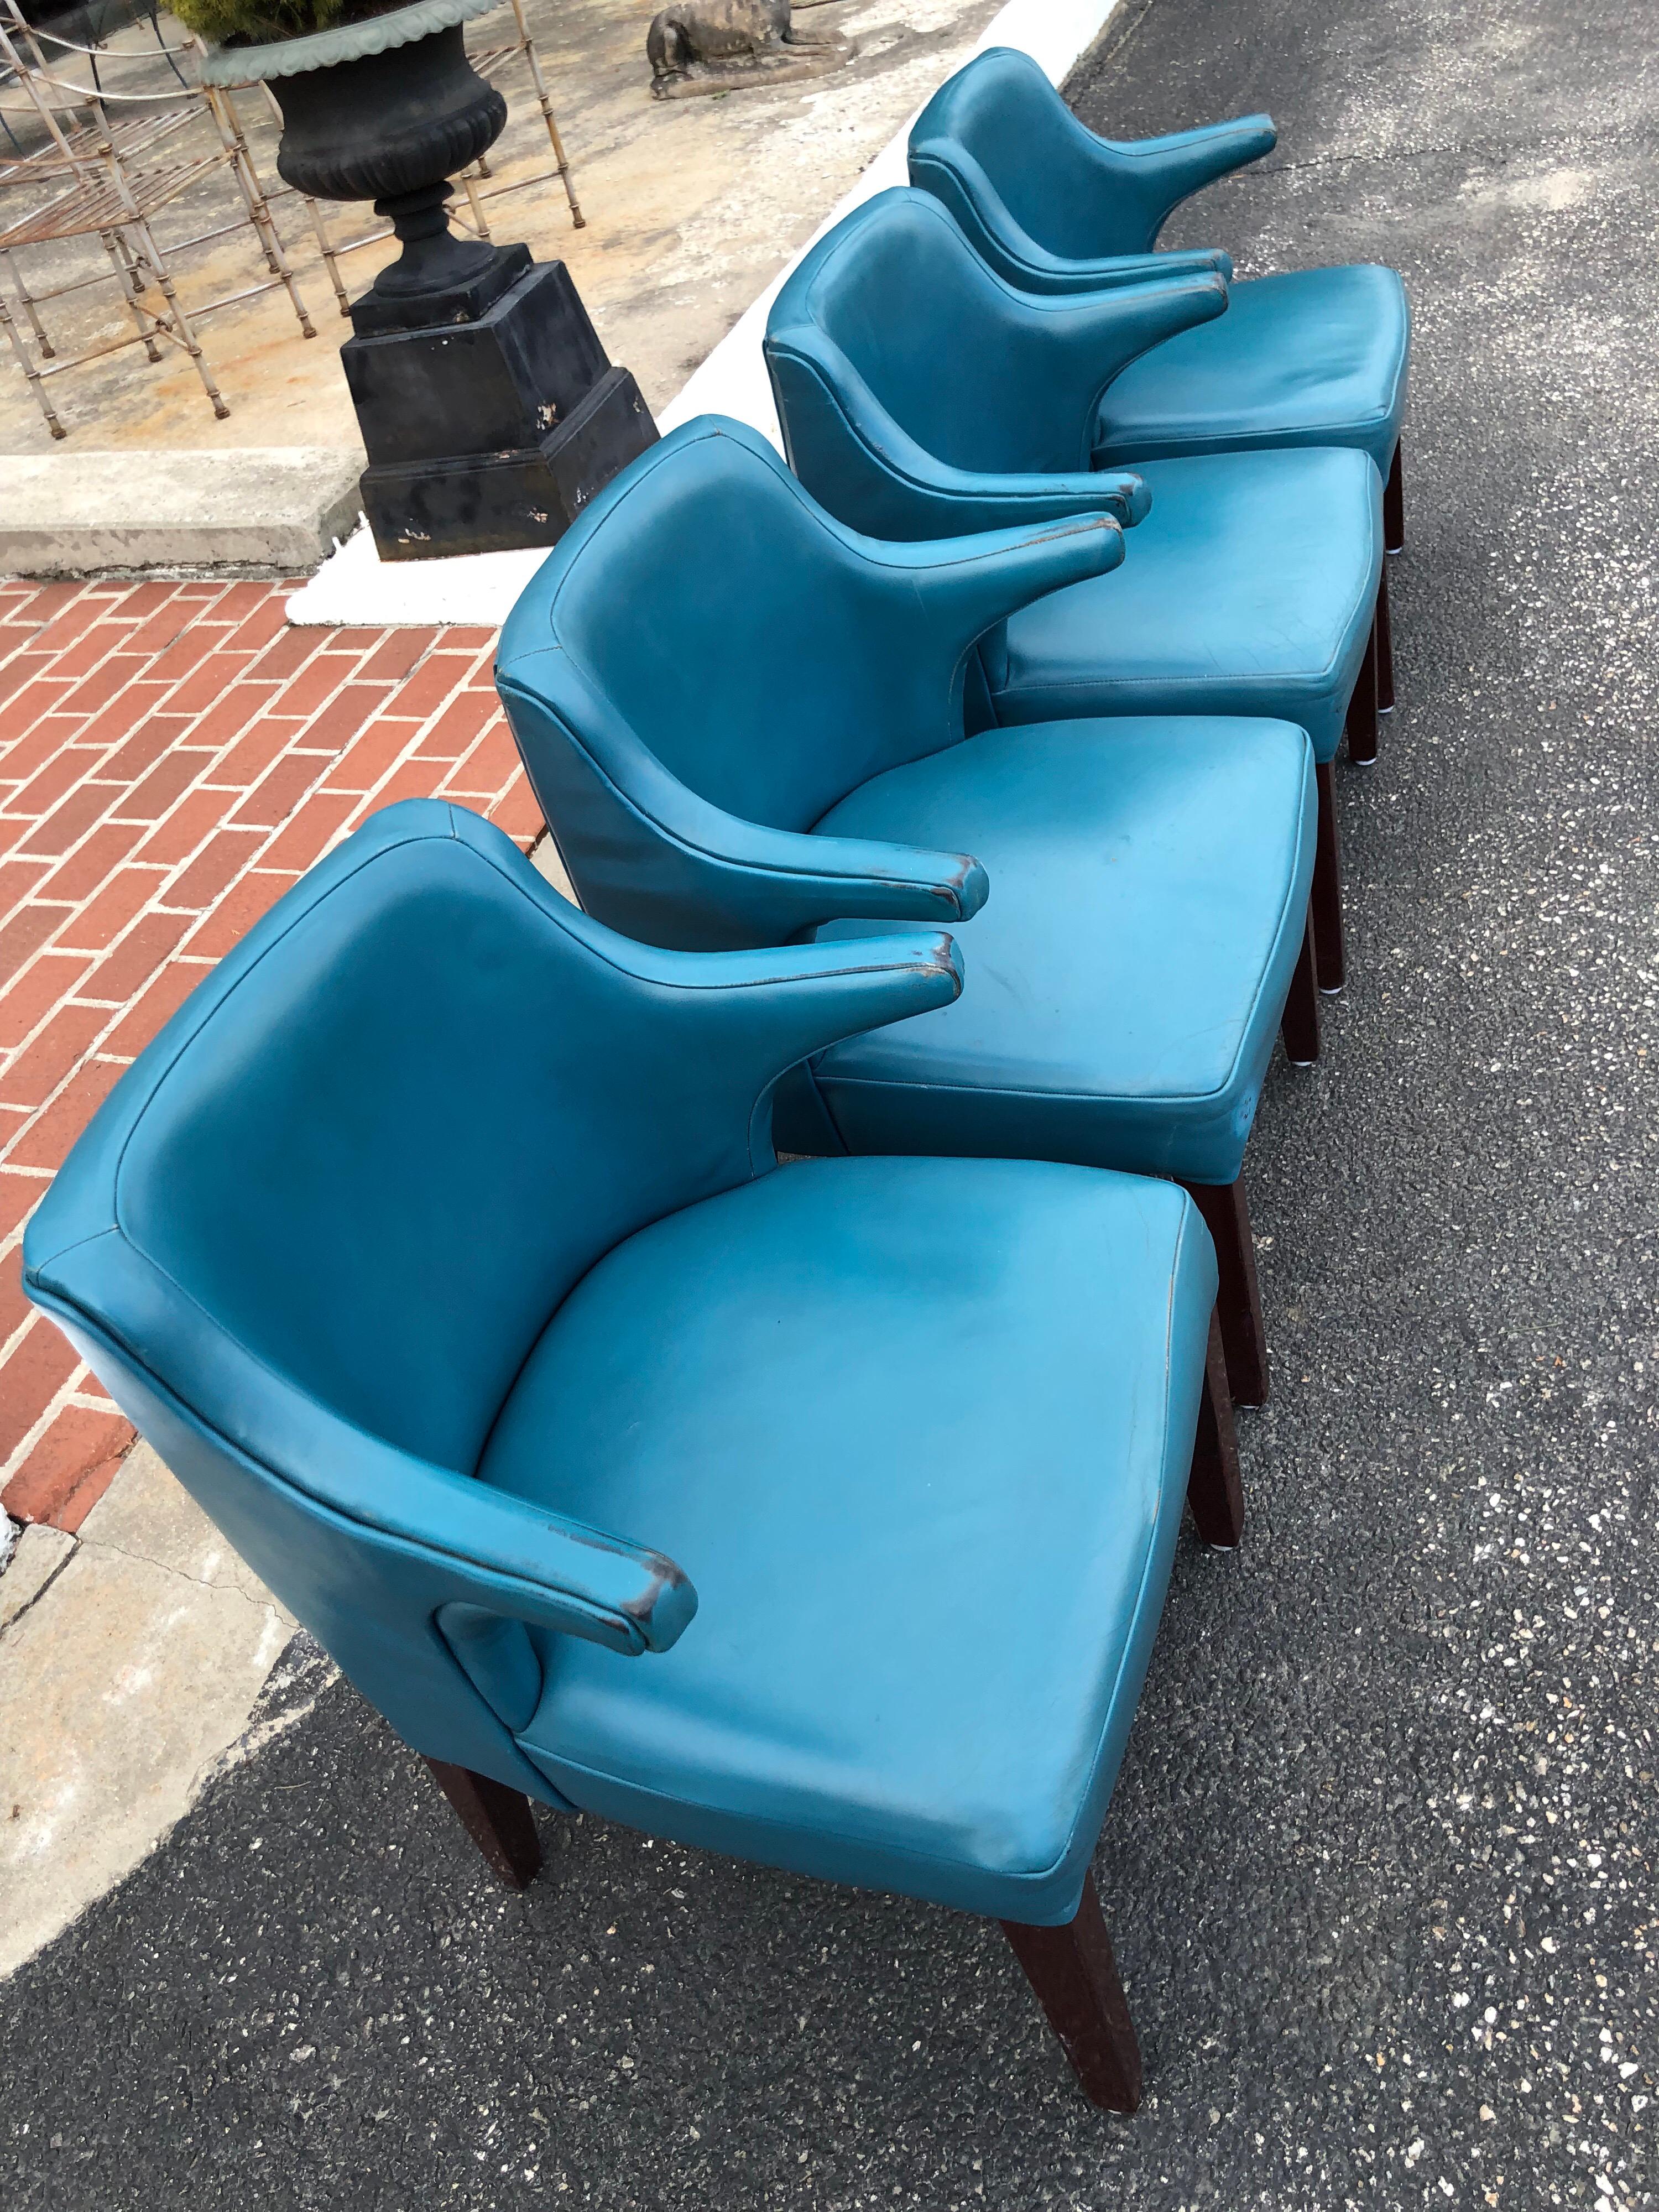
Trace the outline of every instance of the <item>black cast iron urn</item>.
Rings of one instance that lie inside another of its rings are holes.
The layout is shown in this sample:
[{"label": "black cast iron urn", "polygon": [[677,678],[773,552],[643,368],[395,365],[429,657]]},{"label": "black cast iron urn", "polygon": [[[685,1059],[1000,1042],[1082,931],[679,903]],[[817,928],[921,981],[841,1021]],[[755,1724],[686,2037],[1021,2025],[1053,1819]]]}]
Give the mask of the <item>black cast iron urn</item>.
[{"label": "black cast iron urn", "polygon": [[[507,120],[504,99],[471,67],[459,21],[359,56],[267,78],[284,118],[276,166],[285,181],[316,198],[373,201],[392,224],[403,251],[350,308],[354,331],[341,355],[370,462],[361,481],[364,507],[382,558],[394,561],[553,544],[595,492],[659,434],[630,373],[611,364],[562,262],[533,263],[528,247],[458,237],[449,228],[450,179],[491,147]],[[417,8],[375,19],[377,30],[428,12]]]}]

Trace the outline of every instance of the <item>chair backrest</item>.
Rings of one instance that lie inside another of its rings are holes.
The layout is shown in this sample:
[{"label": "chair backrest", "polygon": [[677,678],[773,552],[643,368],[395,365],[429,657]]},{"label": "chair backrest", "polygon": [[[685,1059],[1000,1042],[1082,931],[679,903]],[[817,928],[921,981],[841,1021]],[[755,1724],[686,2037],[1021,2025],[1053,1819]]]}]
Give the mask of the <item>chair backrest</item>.
[{"label": "chair backrest", "polygon": [[[1069,409],[1042,404],[1052,363],[1049,334],[1072,311],[1069,301],[1031,298],[1013,290],[976,255],[954,219],[933,195],[896,187],[859,206],[809,252],[783,287],[769,318],[768,353],[775,388],[793,373],[786,356],[794,332],[835,350],[834,377],[846,389],[862,386],[879,407],[924,452],[960,471],[1006,475],[1060,474],[1088,470],[1094,428],[1093,410],[1080,400]],[[790,393],[779,394],[787,420]]]},{"label": "chair backrest", "polygon": [[628,1534],[592,1528],[477,1479],[484,1444],[530,1350],[579,1276],[629,1233],[772,1166],[763,1115],[776,1079],[804,1054],[858,1029],[946,1002],[961,987],[950,939],[891,938],[849,963],[836,946],[711,958],[657,951],[617,938],[557,896],[501,833],[461,808],[413,800],[382,811],[307,875],[199,988],[117,1085],[71,1152],[25,1233],[25,1285],[244,1557],[414,1747],[556,1800],[514,1741],[539,1697],[543,1669],[529,1629],[587,1636],[623,1653],[667,1648],[696,1608],[681,1569]]},{"label": "chair backrest", "polygon": [[912,182],[940,196],[973,236],[975,217],[995,230],[998,200],[1024,234],[1051,254],[1071,259],[1091,259],[1149,250],[1149,210],[1132,177],[1115,177],[1100,165],[1103,143],[1076,118],[1040,65],[1029,53],[994,47],[977,56],[939,88],[918,118],[909,137]]},{"label": "chair backrest", "polygon": [[599,1256],[645,1221],[748,1176],[750,1099],[726,1098],[706,1040],[689,1042],[686,1016],[617,965],[611,934],[558,897],[501,834],[460,809],[421,800],[385,811],[310,874],[198,990],[116,1088],[30,1223],[27,1257],[42,1287],[67,1301],[209,1422],[282,1467],[288,1437],[321,1420],[468,1477],[522,1362],[563,1295]]},{"label": "chair backrest", "polygon": [[915,650],[915,605],[858,552],[864,542],[834,521],[809,497],[764,440],[738,424],[701,417],[653,447],[603,493],[554,550],[504,629],[499,660],[505,696],[524,656],[533,656],[535,696],[591,752],[615,725],[623,744],[641,747],[691,793],[744,822],[802,833],[867,778],[962,737],[961,701],[935,658]]}]

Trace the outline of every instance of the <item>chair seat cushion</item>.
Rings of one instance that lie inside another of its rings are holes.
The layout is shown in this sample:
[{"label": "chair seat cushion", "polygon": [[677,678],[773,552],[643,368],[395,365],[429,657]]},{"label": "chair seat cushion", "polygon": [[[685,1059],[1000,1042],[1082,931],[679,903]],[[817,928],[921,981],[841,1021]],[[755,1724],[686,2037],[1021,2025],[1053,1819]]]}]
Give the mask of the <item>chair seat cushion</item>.
[{"label": "chair seat cushion", "polygon": [[1116,466],[1133,459],[1244,447],[1344,444],[1364,449],[1387,476],[1406,401],[1410,321],[1403,285],[1394,270],[1373,265],[1349,265],[1279,274],[1233,283],[1224,313],[1152,348],[1112,380],[1100,407],[1095,459],[1097,466]]},{"label": "chair seat cushion", "polygon": [[1140,1688],[1169,1576],[1191,1455],[1216,1264],[1197,1212],[1173,1186],[1033,1163],[837,1159],[791,1165],[630,1237],[592,1270],[548,1326],[507,1402],[481,1469],[483,1480],[593,1524],[647,1533],[696,1583],[698,1615],[669,1652],[635,1660],[557,1635],[542,1638],[545,1686],[521,1747],[578,1807],[701,1847],[1000,1917],[1055,1923],[1073,1912]]},{"label": "chair seat cushion", "polygon": [[1127,535],[1125,563],[1114,573],[1053,593],[1015,615],[981,647],[997,720],[1004,724],[1127,714],[1261,715],[1299,723],[1322,763],[1334,757],[1369,634],[1382,559],[1382,483],[1364,453],[1339,447],[1151,461],[1139,470],[1152,495],[1150,514]]},{"label": "chair seat cushion", "polygon": [[[819,830],[975,854],[989,873],[989,898],[976,916],[951,927],[964,958],[966,986],[955,1005],[834,1046],[814,1062],[817,1086],[849,1151],[1056,1158],[1223,1184],[1237,1177],[1304,927],[1312,863],[1316,801],[1311,750],[1302,730],[1278,721],[1167,717],[1070,721],[988,732],[869,781],[822,820]],[[867,934],[878,925],[838,921],[821,935]]]}]

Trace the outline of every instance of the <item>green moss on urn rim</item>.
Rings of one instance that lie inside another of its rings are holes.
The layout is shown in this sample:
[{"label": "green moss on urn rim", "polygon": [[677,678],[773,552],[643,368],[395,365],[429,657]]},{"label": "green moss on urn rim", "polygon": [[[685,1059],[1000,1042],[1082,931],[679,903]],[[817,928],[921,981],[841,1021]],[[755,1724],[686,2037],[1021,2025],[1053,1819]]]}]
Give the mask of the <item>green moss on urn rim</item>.
[{"label": "green moss on urn rim", "polygon": [[289,76],[379,53],[482,15],[502,4],[502,0],[413,0],[411,4],[320,31],[246,46],[210,46],[199,64],[202,82],[222,88]]}]

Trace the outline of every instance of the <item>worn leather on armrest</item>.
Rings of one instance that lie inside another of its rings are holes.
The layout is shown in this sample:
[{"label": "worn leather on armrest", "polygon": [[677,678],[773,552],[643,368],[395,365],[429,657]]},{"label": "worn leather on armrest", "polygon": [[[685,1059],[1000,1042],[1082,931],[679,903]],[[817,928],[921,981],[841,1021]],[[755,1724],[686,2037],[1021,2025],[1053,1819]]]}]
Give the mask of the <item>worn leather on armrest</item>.
[{"label": "worn leather on armrest", "polygon": [[1148,218],[1144,250],[1151,251],[1164,220],[1175,207],[1212,182],[1262,157],[1276,146],[1276,126],[1267,114],[1258,113],[1159,137],[1128,142],[1096,140],[1101,165],[1117,179],[1133,185]]},{"label": "worn leather on armrest", "polygon": [[[775,944],[841,916],[944,923],[967,919],[984,902],[984,871],[972,857],[866,841],[819,837],[744,821],[708,801],[680,781],[620,722],[557,647],[519,655],[499,672],[498,687],[533,787],[563,851],[585,908],[610,926],[651,944],[696,951]],[[543,662],[556,662],[561,690],[587,693],[580,732],[550,702],[538,681]],[[637,863],[640,845],[653,848],[648,878]]]}]

